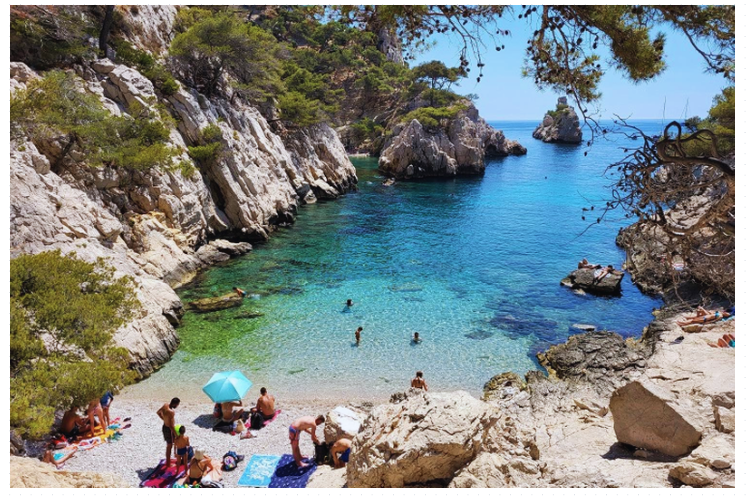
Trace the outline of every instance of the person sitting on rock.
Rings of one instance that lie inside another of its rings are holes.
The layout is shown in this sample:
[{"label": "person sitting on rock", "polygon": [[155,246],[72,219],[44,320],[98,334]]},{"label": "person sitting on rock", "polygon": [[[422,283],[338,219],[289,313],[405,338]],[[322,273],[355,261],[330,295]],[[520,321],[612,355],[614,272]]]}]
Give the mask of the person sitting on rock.
[{"label": "person sitting on rock", "polygon": [[330,450],[334,463],[334,468],[342,468],[348,463],[350,454],[352,441],[346,438],[341,438],[335,442],[332,446]]},{"label": "person sitting on rock", "polygon": [[416,377],[412,379],[411,383],[411,387],[414,388],[425,389],[423,390],[428,391],[428,387],[426,381],[424,380],[423,373],[422,371],[417,371],[416,373]]},{"label": "person sitting on rock", "polygon": [[694,324],[703,324],[718,321],[724,318],[727,318],[731,316],[730,313],[726,312],[714,311],[716,312],[710,312],[704,315],[699,315],[689,318],[675,322],[682,327]]},{"label": "person sitting on rock", "polygon": [[597,271],[594,275],[593,283],[596,284],[598,283],[609,274],[617,274],[621,273],[614,269],[613,265],[609,265],[604,268]]},{"label": "person sitting on rock", "polygon": [[238,296],[242,298],[246,297],[247,294],[246,291],[236,287],[232,287],[233,291],[237,293]]}]

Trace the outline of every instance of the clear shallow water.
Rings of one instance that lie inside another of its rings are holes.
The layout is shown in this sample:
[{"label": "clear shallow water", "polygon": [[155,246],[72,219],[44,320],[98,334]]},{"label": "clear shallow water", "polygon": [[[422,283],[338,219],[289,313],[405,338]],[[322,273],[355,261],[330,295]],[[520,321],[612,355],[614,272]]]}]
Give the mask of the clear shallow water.
[{"label": "clear shallow water", "polygon": [[[302,207],[294,226],[276,232],[270,241],[256,247],[251,254],[205,272],[179,293],[184,301],[228,293],[234,284],[255,295],[238,308],[207,314],[187,313],[179,330],[182,347],[162,370],[129,391],[136,396],[185,390],[196,393],[215,370],[240,369],[258,386],[265,385],[276,394],[301,398],[382,398],[407,386],[416,369],[423,370],[432,390],[464,389],[478,395],[490,376],[509,370],[522,374],[537,367],[535,353],[576,333],[569,327],[576,322],[591,323],[628,336],[638,335],[652,317],[650,311],[662,303],[640,293],[625,276],[620,299],[579,296],[558,284],[583,256],[594,262],[621,266],[625,254],[613,242],[623,219],[607,221],[578,236],[588,225],[581,218],[583,206],[602,203],[609,180],[602,177],[605,166],[636,142],[620,137],[596,143],[585,158],[583,147],[545,144],[531,137],[535,122],[497,122],[492,124],[529,148],[527,156],[498,159],[488,164],[485,176],[382,186],[375,159],[354,159],[359,178],[359,190],[339,200]],[[637,122],[645,131],[656,132],[658,122]],[[361,346],[354,346],[354,329],[363,326]],[[409,339],[418,330],[425,341],[415,346]],[[242,318],[247,311],[264,313],[258,318]],[[344,303],[350,297],[356,303],[349,313]]]}]

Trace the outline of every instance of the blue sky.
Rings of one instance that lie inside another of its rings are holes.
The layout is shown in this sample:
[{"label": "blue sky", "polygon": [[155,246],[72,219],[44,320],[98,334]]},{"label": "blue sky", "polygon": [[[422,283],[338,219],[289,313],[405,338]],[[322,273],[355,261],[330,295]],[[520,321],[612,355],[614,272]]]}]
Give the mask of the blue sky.
[{"label": "blue sky", "polygon": [[[602,117],[611,118],[614,114],[635,119],[679,119],[694,115],[705,116],[711,105],[712,99],[727,83],[723,77],[704,72],[704,63],[683,35],[666,29],[660,29],[666,34],[665,57],[668,67],[663,73],[652,81],[636,84],[625,78],[622,73],[612,69],[607,71],[600,84],[602,98],[598,105]],[[464,80],[453,90],[463,94],[475,93],[480,96],[476,103],[481,115],[487,120],[540,120],[547,109],[554,108],[558,96],[549,90],[539,91],[532,80],[521,76],[526,43],[535,28],[523,20],[513,19],[508,15],[501,20],[500,28],[510,30],[512,35],[501,40],[506,48],[498,53],[492,47],[484,51],[483,60],[486,64],[482,81],[476,84],[477,68],[473,67],[469,78]],[[418,55],[412,65],[436,59],[452,66],[457,65],[460,48],[458,40],[439,35],[430,39],[436,44],[427,51]],[[603,61],[608,60],[607,52],[599,51]]]}]

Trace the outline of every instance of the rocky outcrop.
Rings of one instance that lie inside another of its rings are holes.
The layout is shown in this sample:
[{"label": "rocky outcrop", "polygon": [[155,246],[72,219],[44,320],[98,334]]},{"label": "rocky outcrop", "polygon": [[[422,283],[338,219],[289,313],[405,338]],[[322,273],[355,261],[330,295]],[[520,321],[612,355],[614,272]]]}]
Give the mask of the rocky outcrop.
[{"label": "rocky outcrop", "polygon": [[517,142],[506,139],[502,132],[494,129],[481,118],[473,104],[469,103],[467,108],[458,112],[454,118],[445,121],[436,128],[427,128],[415,119],[407,123],[399,124],[394,128],[392,137],[387,140],[379,159],[379,170],[385,174],[400,179],[413,179],[429,177],[443,177],[459,175],[477,175],[485,173],[485,158],[525,154],[527,150]]},{"label": "rocky outcrop", "polygon": [[597,273],[602,269],[586,268],[582,268],[573,271],[561,281],[561,285],[599,295],[617,295],[621,293],[621,283],[624,276],[623,272],[615,270],[607,274],[600,279],[596,277]]},{"label": "rocky outcrop", "polygon": [[626,340],[618,334],[608,331],[595,331],[572,336],[564,343],[552,346],[544,352],[537,355],[539,361],[551,375],[564,380],[587,381],[599,388],[612,389],[630,378],[630,374],[647,366],[646,358],[652,353],[645,343],[632,340]]},{"label": "rocky outcrop", "polygon": [[702,435],[702,428],[694,415],[685,408],[676,403],[674,394],[662,387],[645,380],[639,380],[630,383],[614,392],[610,401],[610,409],[614,419],[614,429],[619,442],[677,457],[686,454],[698,445]]},{"label": "rocky outcrop", "polygon": [[399,487],[407,485],[440,483],[456,487],[470,487],[535,485],[541,473],[541,463],[531,456],[530,441],[516,427],[515,422],[490,406],[461,391],[452,393],[429,393],[415,389],[392,397],[391,403],[375,407],[365,421],[361,431],[353,441],[350,461],[347,466],[348,487]]},{"label": "rocky outcrop", "polygon": [[363,414],[355,410],[343,406],[339,406],[327,413],[324,428],[324,440],[328,443],[333,443],[342,438],[352,439],[359,433],[362,421],[365,417]]},{"label": "rocky outcrop", "polygon": [[92,472],[81,472],[59,471],[51,464],[43,463],[36,459],[10,456],[10,488],[124,488],[129,487],[121,478],[113,474],[100,474]]},{"label": "rocky outcrop", "polygon": [[579,125],[579,118],[573,107],[567,105],[567,97],[559,97],[556,110],[548,113],[544,116],[542,123],[535,129],[532,135],[535,138],[547,143],[560,143],[577,144],[582,142],[583,135]]},{"label": "rocky outcrop", "polygon": [[243,298],[234,293],[233,293],[222,296],[205,298],[192,301],[189,304],[189,308],[199,313],[207,313],[231,308],[240,306],[243,300]]},{"label": "rocky outcrop", "polygon": [[[74,68],[81,79],[80,90],[95,94],[109,111],[120,116],[135,104],[158,116],[157,104],[163,106],[176,117],[177,127],[171,130],[169,145],[182,152],[176,160],[191,163],[186,146],[199,143],[201,132],[209,123],[220,128],[222,151],[218,159],[200,166],[198,172],[188,177],[179,171],[118,169],[110,167],[91,168],[80,154],[73,151],[62,158],[62,147],[54,136],[32,142],[16,141],[11,145],[10,170],[11,212],[10,255],[58,249],[90,261],[102,257],[115,267],[118,275],[133,276],[142,308],[135,319],[115,334],[115,343],[130,350],[132,366],[145,376],[168,359],[179,344],[173,325],[177,323],[183,306],[172,289],[190,280],[201,269],[251,249],[245,241],[266,239],[277,225],[292,221],[299,205],[320,198],[334,198],[355,187],[356,173],[334,131],[324,124],[282,135],[275,133],[261,113],[239,99],[207,98],[183,86],[171,97],[160,96],[149,80],[132,68],[103,59]],[[11,87],[15,92],[39,75],[21,63],[11,63]],[[159,47],[165,32],[152,26],[137,35]],[[164,7],[156,14],[173,16],[175,9]]]}]

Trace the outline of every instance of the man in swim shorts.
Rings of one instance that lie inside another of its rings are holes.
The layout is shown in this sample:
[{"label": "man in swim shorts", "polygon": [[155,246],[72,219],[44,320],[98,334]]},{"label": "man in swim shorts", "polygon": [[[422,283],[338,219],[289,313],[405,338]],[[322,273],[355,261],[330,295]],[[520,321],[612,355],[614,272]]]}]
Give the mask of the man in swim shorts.
[{"label": "man in swim shorts", "polygon": [[352,441],[346,438],[342,438],[337,440],[331,448],[330,452],[333,458],[335,468],[339,468],[344,467],[347,462],[348,464]]},{"label": "man in swim shorts", "polygon": [[175,409],[180,405],[180,399],[175,397],[168,404],[164,404],[156,413],[163,422],[162,432],[166,445],[166,458],[165,463],[166,467],[170,466],[172,446],[176,436],[175,427]]},{"label": "man in swim shorts", "polygon": [[274,396],[268,393],[266,388],[262,387],[260,390],[261,395],[258,399],[254,411],[256,415],[261,417],[262,425],[265,421],[273,419],[275,413],[275,400]]},{"label": "man in swim shorts", "polygon": [[322,414],[314,418],[310,416],[306,416],[295,420],[289,427],[289,437],[293,455],[296,464],[298,468],[303,468],[309,465],[302,462],[306,457],[302,456],[299,445],[300,445],[300,436],[301,432],[306,432],[310,434],[314,443],[319,444],[318,438],[315,433],[317,426],[325,422],[325,418]]},{"label": "man in swim shorts", "polygon": [[88,421],[79,416],[77,407],[73,407],[65,413],[61,422],[60,432],[71,442],[81,434],[86,432],[89,428]]}]

